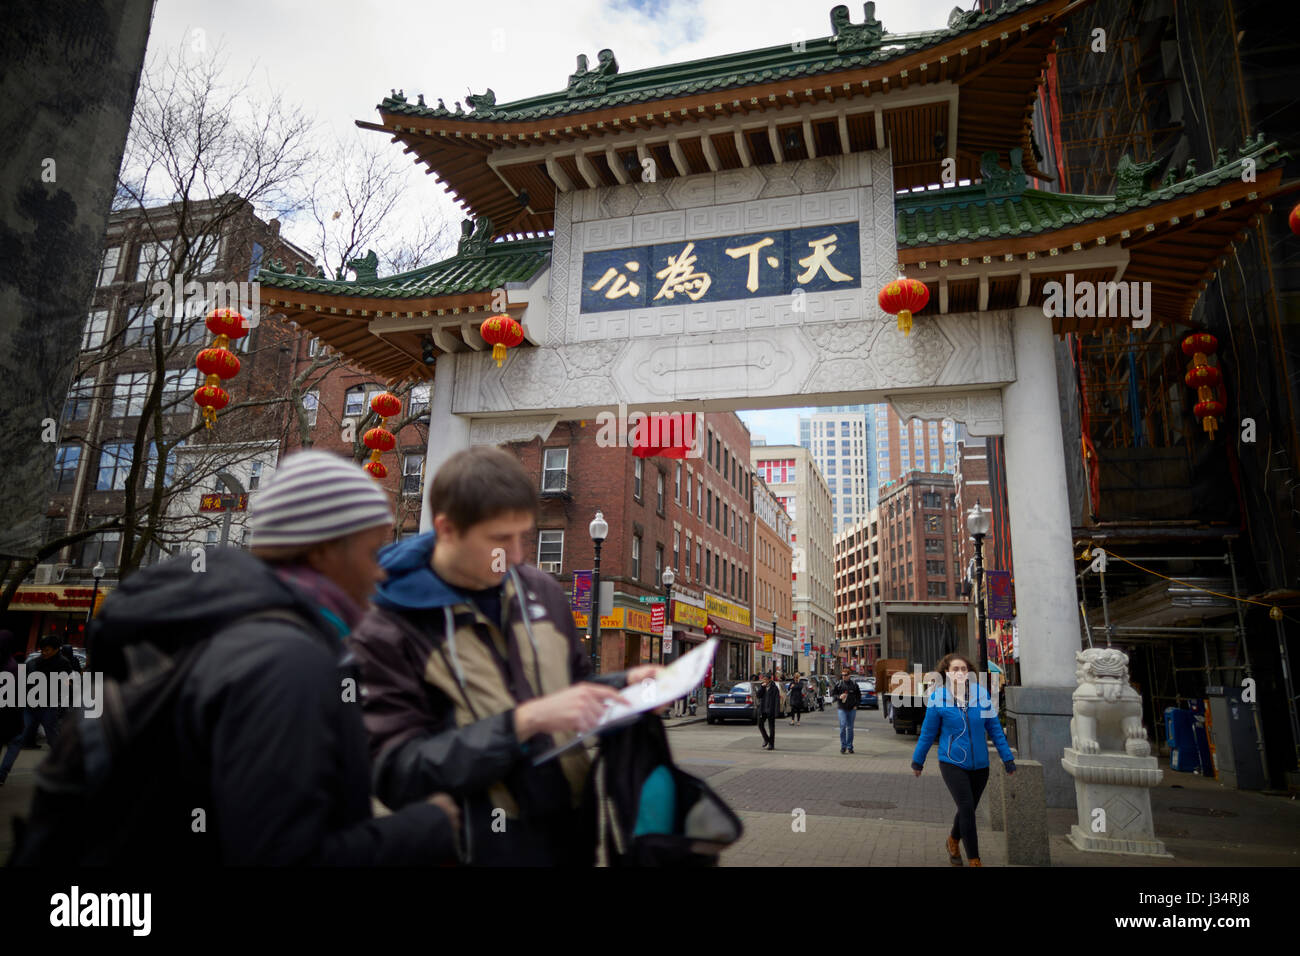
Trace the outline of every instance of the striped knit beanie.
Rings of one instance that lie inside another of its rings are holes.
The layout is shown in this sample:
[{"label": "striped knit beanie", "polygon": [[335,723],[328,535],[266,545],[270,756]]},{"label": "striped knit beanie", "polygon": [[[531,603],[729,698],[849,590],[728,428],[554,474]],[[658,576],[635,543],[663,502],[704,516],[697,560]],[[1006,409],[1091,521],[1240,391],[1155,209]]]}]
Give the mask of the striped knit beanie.
[{"label": "striped knit beanie", "polygon": [[289,455],[281,462],[267,484],[250,496],[249,523],[252,547],[291,547],[306,546],[341,538],[360,531],[392,523],[393,519],[387,493],[354,462],[324,451],[304,450]]}]

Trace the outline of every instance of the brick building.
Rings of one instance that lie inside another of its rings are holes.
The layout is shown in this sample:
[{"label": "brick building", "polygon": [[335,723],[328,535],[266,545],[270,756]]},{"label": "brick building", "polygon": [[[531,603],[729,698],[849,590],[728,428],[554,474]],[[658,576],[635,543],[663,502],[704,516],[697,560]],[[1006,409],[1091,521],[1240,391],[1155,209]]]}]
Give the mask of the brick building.
[{"label": "brick building", "polygon": [[[792,540],[792,522],[784,507],[763,479],[755,474],[752,478],[754,515],[753,556],[754,604],[755,624],[763,639],[755,645],[757,673],[768,672],[774,668],[773,648],[777,636],[790,640],[792,634],[793,614],[791,582]],[[769,634],[773,639],[772,646],[766,642]]]},{"label": "brick building", "polygon": [[[537,532],[527,556],[572,593],[573,571],[593,568],[594,550],[588,526],[599,510],[610,528],[601,548],[601,580],[614,582],[614,613],[601,619],[600,669],[613,670],[663,658],[662,639],[651,623],[652,599],[663,597],[662,573],[671,564],[676,578],[673,594],[674,658],[705,639],[705,626],[714,625],[722,642],[714,667],[714,681],[734,680],[751,672],[756,632],[752,625],[753,564],[752,557],[753,514],[749,502],[751,479],[744,465],[749,451],[749,431],[734,413],[704,416],[698,443],[703,457],[685,460],[635,457],[630,447],[597,443],[603,428],[596,422],[559,422],[546,438],[508,444],[537,482],[540,505]],[[588,627],[587,615],[575,614],[575,622],[584,633]]]},{"label": "brick building", "polygon": [[[836,632],[839,658],[856,672],[869,672],[874,661],[879,657],[883,624],[882,600],[879,508],[870,511],[867,519],[849,527],[836,536],[834,544]],[[886,554],[884,567],[888,567]]]}]

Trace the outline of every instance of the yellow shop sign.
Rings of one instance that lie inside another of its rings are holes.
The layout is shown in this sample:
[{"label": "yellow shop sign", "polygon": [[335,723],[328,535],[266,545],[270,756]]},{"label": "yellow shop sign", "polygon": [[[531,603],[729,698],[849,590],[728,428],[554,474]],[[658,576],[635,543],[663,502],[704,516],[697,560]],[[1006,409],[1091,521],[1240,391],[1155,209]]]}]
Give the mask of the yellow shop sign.
[{"label": "yellow shop sign", "polygon": [[[651,615],[647,612],[632,608],[616,607],[611,615],[603,615],[600,620],[601,629],[623,629],[636,631],[649,634],[653,633]],[[581,633],[585,633],[589,625],[587,615],[577,612],[573,612],[573,618],[575,625]]]},{"label": "yellow shop sign", "polygon": [[705,610],[707,614],[721,619],[735,622],[746,626],[750,626],[750,613],[748,609],[706,594],[705,599]]}]

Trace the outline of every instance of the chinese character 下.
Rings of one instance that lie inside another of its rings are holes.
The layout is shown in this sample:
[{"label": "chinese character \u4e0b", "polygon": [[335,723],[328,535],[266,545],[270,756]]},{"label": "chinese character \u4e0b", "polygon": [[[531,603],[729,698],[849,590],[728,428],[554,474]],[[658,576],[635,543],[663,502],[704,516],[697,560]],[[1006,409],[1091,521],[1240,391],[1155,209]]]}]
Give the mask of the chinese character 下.
[{"label": "chinese character \u4e0b", "polygon": [[[758,290],[758,259],[760,251],[775,242],[774,238],[766,237],[748,246],[725,249],[726,255],[738,259],[745,255],[749,255],[749,263],[746,287],[751,293]],[[768,254],[766,261],[770,267],[775,268],[779,267],[779,258]]]}]

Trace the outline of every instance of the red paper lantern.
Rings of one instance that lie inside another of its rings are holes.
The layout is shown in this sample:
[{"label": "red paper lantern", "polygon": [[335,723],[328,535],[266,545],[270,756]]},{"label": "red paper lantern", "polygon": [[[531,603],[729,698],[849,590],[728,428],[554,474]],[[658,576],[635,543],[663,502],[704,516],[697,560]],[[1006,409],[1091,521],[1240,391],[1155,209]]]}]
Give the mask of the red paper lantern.
[{"label": "red paper lantern", "polygon": [[1209,333],[1196,333],[1186,337],[1182,343],[1182,349],[1186,355],[1193,356],[1198,353],[1206,355],[1214,353],[1217,349],[1217,338]]},{"label": "red paper lantern", "polygon": [[205,384],[197,389],[194,394],[194,398],[197,404],[204,408],[203,417],[206,428],[211,428],[216,419],[216,412],[226,406],[230,400],[230,396],[225,390],[214,384]]},{"label": "red paper lantern", "polygon": [[397,396],[389,392],[382,392],[372,398],[370,404],[371,409],[382,419],[393,417],[401,411],[401,401]]},{"label": "red paper lantern", "polygon": [[1217,426],[1217,418],[1222,416],[1226,410],[1224,404],[1214,399],[1197,402],[1194,408],[1194,414],[1202,420],[1202,426],[1212,440]]},{"label": "red paper lantern", "polygon": [[240,370],[241,364],[238,358],[231,352],[224,348],[208,348],[199,352],[195,362],[198,369],[208,376],[216,376],[220,379],[227,379],[235,377]]},{"label": "red paper lantern", "polygon": [[1221,376],[1219,370],[1215,367],[1206,365],[1192,367],[1185,376],[1185,384],[1191,388],[1214,388],[1221,382]]},{"label": "red paper lantern", "polygon": [[654,457],[686,459],[695,442],[695,413],[655,413],[640,421],[633,431],[631,444],[634,456],[643,458]]},{"label": "red paper lantern", "polygon": [[[237,311],[230,309],[214,309],[207,316],[205,322],[207,328],[216,336],[224,336],[228,339],[238,339],[249,333],[245,318]],[[223,347],[226,343],[220,343]]]},{"label": "red paper lantern", "polygon": [[898,328],[906,335],[910,334],[913,314],[925,308],[929,300],[929,291],[925,284],[916,279],[900,276],[897,280],[891,281],[879,292],[878,303],[883,312],[898,315]]},{"label": "red paper lantern", "polygon": [[393,433],[382,427],[376,427],[366,431],[363,437],[363,444],[377,453],[391,451],[396,446],[396,438]]},{"label": "red paper lantern", "polygon": [[1300,204],[1297,204],[1290,212],[1288,220],[1289,226],[1293,234],[1300,235]]},{"label": "red paper lantern", "polygon": [[523,341],[524,335],[521,324],[507,314],[498,314],[485,319],[480,328],[480,334],[484,341],[493,345],[492,356],[496,361],[499,368],[507,355],[507,349],[517,346]]},{"label": "red paper lantern", "polygon": [[377,480],[381,480],[387,477],[387,469],[380,461],[372,460],[365,463],[364,468],[371,476]]}]

